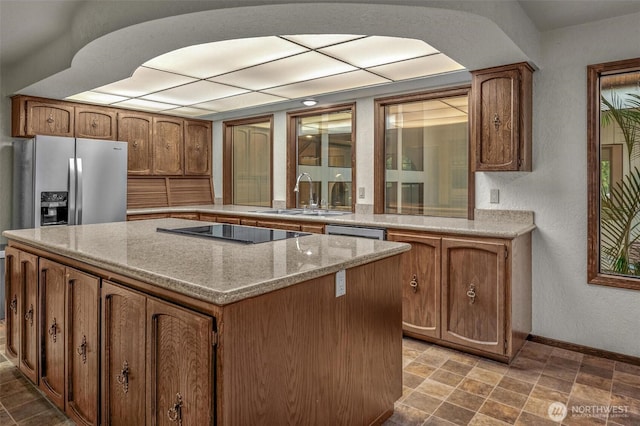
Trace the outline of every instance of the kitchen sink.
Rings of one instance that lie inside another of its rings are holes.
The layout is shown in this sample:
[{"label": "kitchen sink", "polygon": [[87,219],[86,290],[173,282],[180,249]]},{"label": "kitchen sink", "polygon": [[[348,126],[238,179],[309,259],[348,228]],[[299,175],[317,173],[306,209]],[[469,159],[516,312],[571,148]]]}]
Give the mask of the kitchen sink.
[{"label": "kitchen sink", "polygon": [[288,215],[311,216],[320,216],[324,217],[329,216],[339,216],[353,213],[352,212],[346,211],[329,210],[321,209],[302,209],[297,208],[293,209],[281,209],[263,210],[253,211],[257,213],[269,214]]}]

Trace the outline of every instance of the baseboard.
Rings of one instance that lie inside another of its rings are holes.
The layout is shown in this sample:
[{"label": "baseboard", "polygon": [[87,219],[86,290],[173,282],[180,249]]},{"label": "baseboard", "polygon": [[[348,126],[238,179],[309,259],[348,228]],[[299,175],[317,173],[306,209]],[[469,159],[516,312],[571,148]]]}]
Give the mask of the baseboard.
[{"label": "baseboard", "polygon": [[632,356],[581,345],[562,341],[540,336],[530,334],[527,339],[534,342],[573,351],[589,355],[627,363],[640,366],[640,358]]}]

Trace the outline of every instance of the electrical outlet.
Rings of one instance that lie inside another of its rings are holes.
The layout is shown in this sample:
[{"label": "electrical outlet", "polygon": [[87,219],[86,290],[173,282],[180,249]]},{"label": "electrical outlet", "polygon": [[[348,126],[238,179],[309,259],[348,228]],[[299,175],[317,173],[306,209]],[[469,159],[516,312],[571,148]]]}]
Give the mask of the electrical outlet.
[{"label": "electrical outlet", "polygon": [[336,297],[338,297],[342,296],[346,294],[346,273],[344,269],[340,270],[336,273]]},{"label": "electrical outlet", "polygon": [[491,189],[490,192],[490,203],[497,204],[499,204],[499,189]]},{"label": "electrical outlet", "polygon": [[365,197],[365,187],[359,187],[358,190],[358,195],[360,199],[364,199]]}]

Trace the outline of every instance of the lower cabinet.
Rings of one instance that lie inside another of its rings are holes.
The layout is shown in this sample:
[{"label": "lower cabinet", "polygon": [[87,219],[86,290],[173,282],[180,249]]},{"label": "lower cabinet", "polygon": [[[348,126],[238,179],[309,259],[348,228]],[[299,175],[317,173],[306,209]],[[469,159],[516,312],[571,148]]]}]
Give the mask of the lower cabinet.
[{"label": "lower cabinet", "polygon": [[388,230],[388,240],[412,243],[412,251],[402,254],[403,322],[403,331],[407,335],[491,357],[503,361],[510,361],[517,353],[531,329],[531,246],[530,233],[513,239],[477,238],[455,237],[399,230]]},{"label": "lower cabinet", "polygon": [[102,376],[103,424],[116,425],[150,424],[159,425],[163,424],[202,425],[212,424],[214,417],[214,376],[215,362],[214,319],[144,295],[111,282],[104,280],[102,291],[103,310],[102,325],[102,341],[104,357],[102,365]]}]

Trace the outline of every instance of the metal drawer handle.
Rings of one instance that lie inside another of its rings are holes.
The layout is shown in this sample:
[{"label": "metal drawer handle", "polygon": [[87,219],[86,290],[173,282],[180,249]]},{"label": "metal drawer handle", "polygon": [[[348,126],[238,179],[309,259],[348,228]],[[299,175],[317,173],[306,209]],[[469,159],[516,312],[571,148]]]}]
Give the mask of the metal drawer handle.
[{"label": "metal drawer handle", "polygon": [[33,319],[34,313],[33,304],[31,304],[29,309],[25,315],[25,320],[30,322],[30,326],[33,326]]},{"label": "metal drawer handle", "polygon": [[116,376],[116,380],[118,384],[122,385],[123,391],[125,394],[128,393],[129,387],[129,368],[128,363],[125,359],[121,372]]},{"label": "metal drawer handle", "polygon": [[54,318],[52,323],[48,330],[48,333],[51,337],[54,343],[57,341],[57,325],[56,318]]},{"label": "metal drawer handle", "polygon": [[471,283],[469,287],[469,289],[466,294],[469,298],[470,299],[469,303],[472,304],[475,302],[476,295],[475,288],[475,284]]},{"label": "metal drawer handle", "polygon": [[82,356],[82,360],[84,364],[86,364],[87,354],[87,344],[86,337],[84,334],[81,345],[77,348],[77,353]]},{"label": "metal drawer handle", "polygon": [[416,274],[414,274],[412,279],[409,284],[412,288],[413,292],[416,293],[418,288],[418,285],[417,278]]},{"label": "metal drawer handle", "polygon": [[10,303],[9,308],[15,313],[13,314],[17,314],[17,303],[18,305],[17,299],[17,295],[14,295],[14,296],[11,302]]},{"label": "metal drawer handle", "polygon": [[176,422],[180,425],[182,425],[182,407],[183,403],[181,394],[177,392],[176,397],[176,402],[173,407],[169,409],[167,413],[168,417],[171,422]]}]

